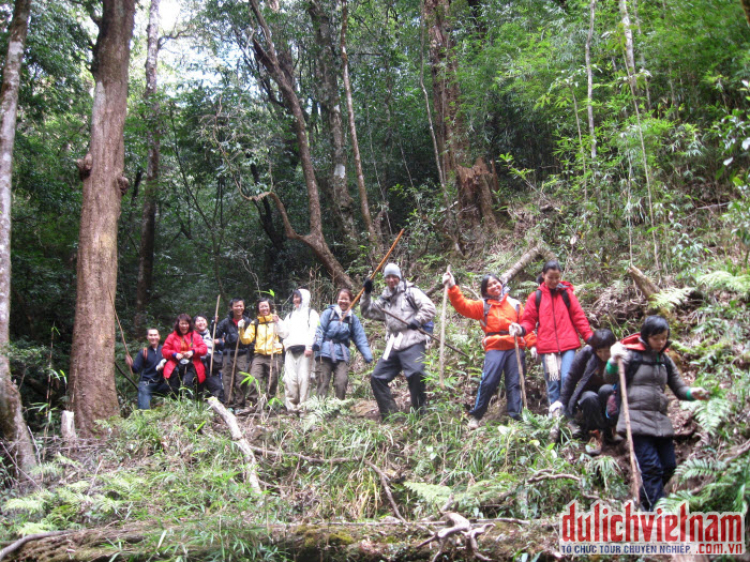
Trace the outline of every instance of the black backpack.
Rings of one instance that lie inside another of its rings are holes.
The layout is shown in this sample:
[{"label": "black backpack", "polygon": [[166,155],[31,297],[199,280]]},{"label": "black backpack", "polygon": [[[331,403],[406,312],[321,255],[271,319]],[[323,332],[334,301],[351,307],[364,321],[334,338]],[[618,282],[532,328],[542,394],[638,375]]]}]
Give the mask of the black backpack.
[{"label": "black backpack", "polygon": [[[569,295],[567,290],[561,290],[561,294],[564,302],[567,308],[570,309],[571,304]],[[535,292],[535,303],[538,312],[542,297],[542,292],[539,288]]]}]

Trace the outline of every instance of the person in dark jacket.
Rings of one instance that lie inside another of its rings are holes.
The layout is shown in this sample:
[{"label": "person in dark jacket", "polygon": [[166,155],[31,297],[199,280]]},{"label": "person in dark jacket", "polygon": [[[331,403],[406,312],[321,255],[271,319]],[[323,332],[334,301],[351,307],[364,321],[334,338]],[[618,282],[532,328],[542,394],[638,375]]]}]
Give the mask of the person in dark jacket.
[{"label": "person in dark jacket", "polygon": [[549,408],[553,412],[562,409],[568,418],[575,420],[580,427],[582,436],[591,435],[591,440],[586,447],[586,452],[592,455],[600,454],[603,432],[612,426],[613,420],[608,419],[606,413],[607,401],[614,391],[613,385],[604,383],[604,369],[610,356],[610,347],[617,341],[615,336],[610,330],[602,329],[594,332],[589,344],[576,354],[563,386],[560,399]]},{"label": "person in dark jacket", "polygon": [[542,360],[547,386],[548,402],[550,406],[559,400],[560,390],[574,358],[576,350],[580,348],[580,337],[587,342],[593,333],[583,310],[573,291],[573,286],[569,283],[562,281],[562,269],[556,259],[545,263],[538,279],[539,288],[528,297],[520,323],[514,323],[509,328],[510,335],[520,337],[534,330],[537,330],[537,350]]},{"label": "person in dark jacket", "polygon": [[167,396],[172,390],[163,376],[163,369],[166,361],[163,357],[159,331],[153,327],[146,332],[149,346],[140,350],[134,361],[130,354],[126,355],[126,362],[140,377],[138,385],[138,397],[137,401],[138,409],[150,409],[150,403],[153,395]]},{"label": "person in dark jacket", "polygon": [[353,340],[355,346],[363,356],[366,363],[371,363],[373,359],[367,338],[360,321],[350,310],[350,305],[354,298],[352,292],[346,288],[338,290],[336,298],[337,304],[329,306],[322,314],[316,332],[313,346],[319,365],[316,395],[322,398],[327,396],[333,374],[333,386],[336,397],[341,400],[345,398],[348,385],[348,367],[350,360],[350,341]]},{"label": "person in dark jacket", "polygon": [[[628,337],[612,346],[610,359],[605,369],[605,381],[609,383],[619,382],[618,361],[622,361],[625,368],[628,406],[634,448],[642,478],[640,497],[642,507],[648,511],[664,496],[664,486],[676,470],[676,462],[673,439],[674,431],[671,421],[667,415],[668,399],[664,391],[667,384],[679,400],[708,400],[709,394],[705,389],[698,387],[689,388],[681,378],[673,361],[666,353],[670,331],[668,323],[662,316],[648,316],[643,324],[640,333]],[[617,425],[617,432],[621,435],[626,435],[626,421],[624,415],[620,415]]]},{"label": "person in dark jacket", "polygon": [[234,388],[232,392],[232,401],[226,406],[239,409],[245,408],[248,389],[247,385],[242,384],[245,377],[241,372],[249,373],[252,356],[252,345],[244,344],[239,341],[239,334],[238,325],[242,320],[246,326],[252,321],[248,316],[244,315],[245,303],[243,299],[235,298],[230,301],[228,316],[217,325],[214,344],[217,351],[221,351],[223,360],[222,375],[224,394],[227,401],[230,394],[230,386],[232,382],[232,376],[234,372]]},{"label": "person in dark jacket", "polygon": [[174,325],[174,331],[168,335],[162,349],[162,355],[168,361],[164,367],[164,377],[168,382],[173,391],[176,392],[184,386],[191,395],[196,385],[202,384],[206,380],[205,370],[201,358],[208,350],[201,336],[194,331],[191,317],[184,313],[178,316]]},{"label": "person in dark jacket", "polygon": [[[472,300],[466,299],[451,273],[447,271],[443,277],[443,283],[449,287],[448,295],[452,305],[460,315],[479,321],[485,335],[482,341],[485,353],[485,357],[482,375],[474,407],[469,413],[468,429],[472,430],[479,427],[479,423],[486,412],[492,397],[496,392],[504,373],[507,398],[507,411],[510,418],[521,420],[522,400],[520,378],[524,374],[518,370],[525,367],[525,354],[520,355],[521,366],[516,356],[516,342],[508,331],[510,324],[518,321],[523,313],[522,304],[504,292],[503,284],[498,277],[492,274],[486,274],[482,279],[480,287],[482,300]],[[531,348],[532,358],[536,355],[535,343],[537,338],[533,332],[518,342],[523,350]]]}]

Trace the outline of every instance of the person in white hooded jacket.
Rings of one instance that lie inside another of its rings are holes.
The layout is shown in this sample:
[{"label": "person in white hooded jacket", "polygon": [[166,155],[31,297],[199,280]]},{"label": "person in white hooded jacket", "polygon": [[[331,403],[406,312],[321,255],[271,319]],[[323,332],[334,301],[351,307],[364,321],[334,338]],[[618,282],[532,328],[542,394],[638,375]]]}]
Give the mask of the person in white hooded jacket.
[{"label": "person in white hooded jacket", "polygon": [[279,335],[284,339],[285,353],[284,374],[285,396],[285,405],[288,411],[292,412],[301,411],[308,396],[313,354],[313,345],[316,331],[319,321],[319,314],[310,307],[311,294],[308,290],[301,288],[294,291],[292,297],[294,308],[279,325]]}]

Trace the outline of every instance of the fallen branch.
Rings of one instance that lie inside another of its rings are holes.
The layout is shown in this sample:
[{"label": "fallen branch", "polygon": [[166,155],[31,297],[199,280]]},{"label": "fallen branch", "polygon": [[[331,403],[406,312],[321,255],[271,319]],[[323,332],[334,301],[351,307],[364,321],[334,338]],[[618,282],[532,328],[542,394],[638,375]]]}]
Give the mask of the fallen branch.
[{"label": "fallen branch", "polygon": [[453,512],[449,512],[443,516],[452,526],[441,530],[434,533],[432,537],[421,543],[415,548],[419,549],[435,541],[439,541],[439,549],[431,561],[434,562],[439,558],[450,538],[455,535],[461,535],[465,543],[465,547],[469,554],[474,558],[485,562],[489,562],[491,559],[479,553],[477,537],[493,527],[494,523],[487,523],[473,529],[471,522],[460,514]]},{"label": "fallen branch", "polygon": [[245,476],[254,492],[260,493],[261,489],[257,475],[257,462],[252,448],[245,438],[240,428],[234,415],[225,408],[216,397],[212,397],[207,400],[209,405],[223,420],[230,430],[230,435],[232,439],[238,446],[246,459]]},{"label": "fallen branch", "polygon": [[500,276],[500,282],[504,285],[540,256],[546,260],[556,259],[555,254],[542,242],[540,242],[522,255],[514,265]]},{"label": "fallen branch", "polygon": [[19,549],[25,544],[29,542],[50,537],[67,534],[72,534],[78,531],[65,530],[67,531],[55,531],[33,534],[25,536],[0,550],[0,560]]}]

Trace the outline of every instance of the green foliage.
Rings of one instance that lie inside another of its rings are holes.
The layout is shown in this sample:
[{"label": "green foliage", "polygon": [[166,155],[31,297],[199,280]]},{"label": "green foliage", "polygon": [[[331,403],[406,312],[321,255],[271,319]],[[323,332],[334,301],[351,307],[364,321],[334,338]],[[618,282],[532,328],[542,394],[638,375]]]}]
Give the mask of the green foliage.
[{"label": "green foliage", "polygon": [[680,287],[672,287],[658,292],[650,297],[650,304],[655,308],[659,309],[664,308],[668,310],[672,310],[686,303],[690,295],[695,289],[691,287],[678,288]]},{"label": "green foliage", "polygon": [[721,270],[717,270],[705,274],[699,277],[698,281],[703,284],[713,289],[726,289],[738,293],[744,298],[750,298],[750,274],[746,273],[736,275],[728,271]]}]

